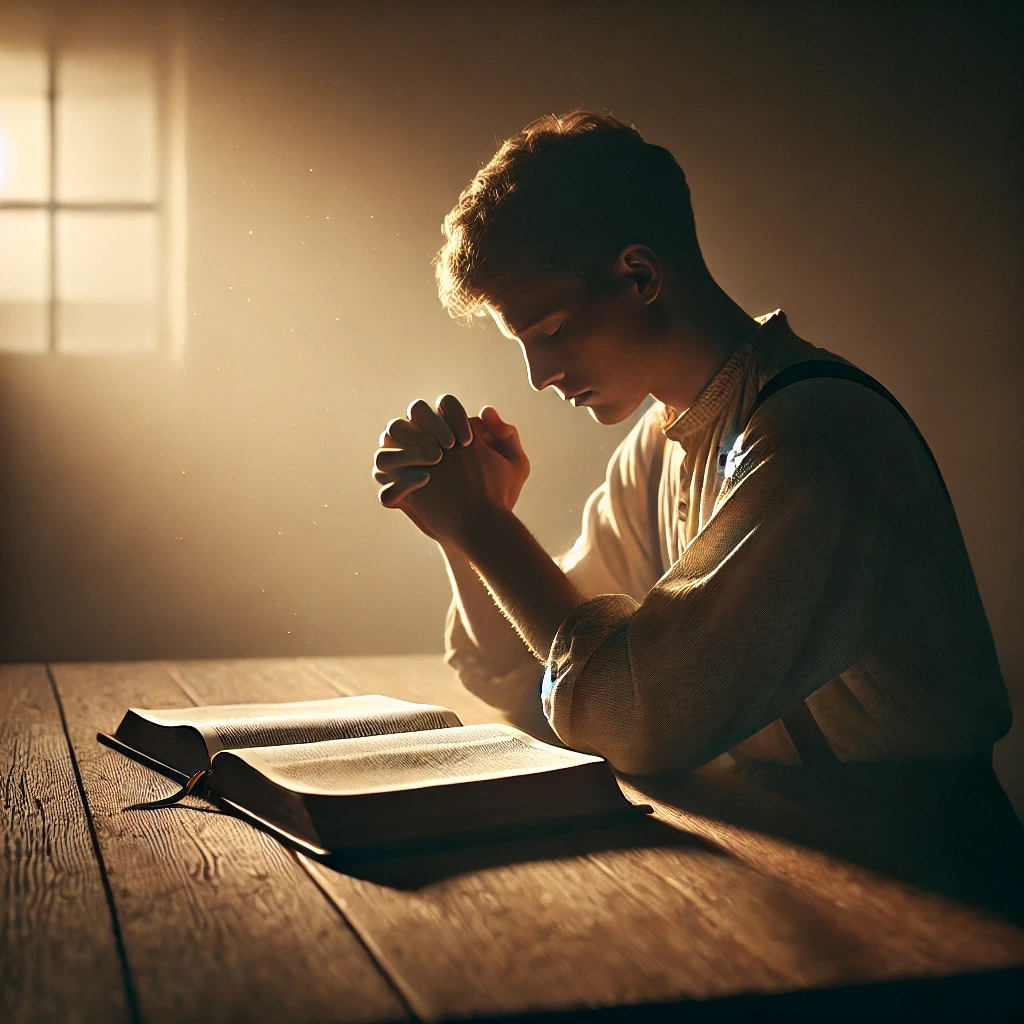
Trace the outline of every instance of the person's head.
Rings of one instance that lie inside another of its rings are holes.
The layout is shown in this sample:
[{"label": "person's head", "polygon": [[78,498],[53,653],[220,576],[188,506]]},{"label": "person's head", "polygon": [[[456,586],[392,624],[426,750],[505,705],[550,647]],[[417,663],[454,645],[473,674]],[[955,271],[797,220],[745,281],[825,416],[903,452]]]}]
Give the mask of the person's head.
[{"label": "person's head", "polygon": [[445,243],[435,261],[440,300],[454,318],[491,314],[505,334],[522,344],[532,385],[539,390],[551,384],[567,397],[590,391],[581,401],[600,422],[615,423],[629,415],[649,392],[643,366],[651,343],[663,328],[664,310],[658,307],[667,279],[704,287],[708,276],[696,237],[688,184],[678,163],[666,149],[646,142],[637,130],[604,113],[576,110],[558,117],[547,115],[504,142],[490,161],[476,175],[444,222]]}]

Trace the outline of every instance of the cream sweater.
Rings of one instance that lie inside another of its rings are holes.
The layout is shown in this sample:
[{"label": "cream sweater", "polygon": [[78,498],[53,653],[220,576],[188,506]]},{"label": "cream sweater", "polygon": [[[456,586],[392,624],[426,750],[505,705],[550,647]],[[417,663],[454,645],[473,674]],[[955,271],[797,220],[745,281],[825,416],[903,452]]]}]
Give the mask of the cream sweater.
[{"label": "cream sweater", "polygon": [[985,755],[1010,726],[1010,708],[995,649],[958,523],[927,453],[892,404],[858,383],[833,379],[801,380],[772,397],[737,436],[759,389],[775,372],[804,359],[840,358],[795,336],[781,310],[766,316],[682,415],[655,404],[613,453],[604,482],[587,501],[580,538],[558,561],[587,599],[568,614],[554,640],[545,670],[524,650],[523,664],[502,677],[489,668],[487,653],[473,645],[452,603],[446,631],[447,658],[470,690],[501,708],[536,699],[543,671],[543,709],[557,735],[570,747],[603,755],[619,770],[639,774],[693,768],[719,755],[800,764],[779,716],[804,699],[841,760],[897,762]]}]

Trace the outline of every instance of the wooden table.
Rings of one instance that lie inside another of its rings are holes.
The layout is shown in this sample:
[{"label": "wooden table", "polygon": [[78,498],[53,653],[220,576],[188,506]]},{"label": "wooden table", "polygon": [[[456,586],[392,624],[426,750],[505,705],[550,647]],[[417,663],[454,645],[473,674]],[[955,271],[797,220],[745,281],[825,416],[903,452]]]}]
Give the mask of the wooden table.
[{"label": "wooden table", "polygon": [[580,1018],[609,1016],[593,1008],[620,1007],[619,1014],[690,1020],[900,1019],[909,1006],[935,1017],[943,1009],[981,1019],[1006,1014],[1019,997],[1024,931],[1002,919],[866,867],[854,839],[801,809],[712,767],[626,793],[655,806],[655,818],[637,825],[398,858],[343,873],[312,861],[231,816],[178,808],[123,812],[124,805],[169,793],[170,783],[95,742],[96,731],[113,729],[128,706],[162,707],[375,693],[447,703],[468,722],[495,721],[495,712],[461,690],[438,657],[396,657],[0,667],[0,764],[3,781],[4,924],[0,944],[3,985],[0,1018],[5,1021],[161,1022],[435,1020],[575,1011]]}]

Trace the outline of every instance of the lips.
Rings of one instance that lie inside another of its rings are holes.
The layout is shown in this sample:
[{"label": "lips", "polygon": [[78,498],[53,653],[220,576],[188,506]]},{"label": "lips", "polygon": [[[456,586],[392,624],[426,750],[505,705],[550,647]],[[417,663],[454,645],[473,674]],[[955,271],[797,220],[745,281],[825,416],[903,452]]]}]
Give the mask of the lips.
[{"label": "lips", "polygon": [[567,399],[576,407],[585,404],[588,397],[593,394],[593,390],[586,390],[577,393]]}]

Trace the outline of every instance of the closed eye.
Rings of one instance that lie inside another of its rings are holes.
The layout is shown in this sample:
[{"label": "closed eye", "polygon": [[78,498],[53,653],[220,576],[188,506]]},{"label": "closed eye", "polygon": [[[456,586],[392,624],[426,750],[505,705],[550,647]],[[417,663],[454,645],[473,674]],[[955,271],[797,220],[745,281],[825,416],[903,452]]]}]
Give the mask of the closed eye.
[{"label": "closed eye", "polygon": [[558,328],[553,332],[549,334],[544,334],[543,336],[548,339],[554,339],[558,337],[562,332],[564,326],[564,322],[559,324]]}]

